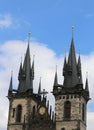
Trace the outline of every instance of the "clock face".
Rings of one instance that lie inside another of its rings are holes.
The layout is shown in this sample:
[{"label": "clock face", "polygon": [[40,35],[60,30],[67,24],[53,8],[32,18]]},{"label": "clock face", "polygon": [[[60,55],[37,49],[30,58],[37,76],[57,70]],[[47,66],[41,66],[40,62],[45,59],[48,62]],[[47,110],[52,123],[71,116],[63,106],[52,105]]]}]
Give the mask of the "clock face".
[{"label": "clock face", "polygon": [[44,115],[46,111],[45,107],[40,107],[39,112],[39,114]]}]

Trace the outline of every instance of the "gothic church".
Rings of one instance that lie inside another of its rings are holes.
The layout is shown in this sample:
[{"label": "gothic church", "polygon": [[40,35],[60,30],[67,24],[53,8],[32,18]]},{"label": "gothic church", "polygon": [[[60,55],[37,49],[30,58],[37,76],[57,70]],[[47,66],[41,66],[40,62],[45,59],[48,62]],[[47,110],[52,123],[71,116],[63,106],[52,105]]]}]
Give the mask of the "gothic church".
[{"label": "gothic church", "polygon": [[74,45],[74,40],[72,36],[72,38],[69,52],[68,61],[65,55],[62,76],[63,74],[64,78],[63,84],[59,84],[58,81],[57,72],[56,70],[55,75],[53,87],[53,92],[52,92],[55,99],[55,112],[52,111],[52,107],[50,106],[49,105],[49,101],[47,101],[46,96],[45,96],[47,92],[45,90],[41,91],[41,79],[39,85],[38,92],[36,93],[33,92],[34,68],[34,61],[33,59],[32,64],[31,66],[30,56],[30,52],[29,43],[28,41],[28,45],[26,53],[23,64],[21,63],[19,68],[18,77],[19,82],[17,91],[14,89],[12,83],[12,75],[11,78],[8,93],[9,104],[9,108],[8,121],[7,130],[86,130],[87,125],[86,123],[87,103],[89,100],[89,93],[88,80],[86,77],[86,81],[85,86],[83,85],[81,67],[81,63],[80,54],[77,61],[76,57]]}]

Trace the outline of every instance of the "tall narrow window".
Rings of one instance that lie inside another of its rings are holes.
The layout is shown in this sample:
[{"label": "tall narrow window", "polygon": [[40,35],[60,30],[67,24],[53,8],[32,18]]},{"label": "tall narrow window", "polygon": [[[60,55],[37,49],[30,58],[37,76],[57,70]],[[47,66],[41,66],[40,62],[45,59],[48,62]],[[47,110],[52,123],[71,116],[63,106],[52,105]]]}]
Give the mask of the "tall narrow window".
[{"label": "tall narrow window", "polygon": [[15,108],[13,108],[12,118],[13,117],[14,119],[15,113]]},{"label": "tall narrow window", "polygon": [[65,130],[65,128],[61,128],[61,130]]},{"label": "tall narrow window", "polygon": [[85,118],[85,107],[83,103],[82,105],[82,118],[83,122]]},{"label": "tall narrow window", "polygon": [[33,106],[33,119],[35,116],[35,106]]},{"label": "tall narrow window", "polygon": [[16,122],[21,122],[22,109],[22,106],[20,105],[17,106],[17,111]]},{"label": "tall narrow window", "polygon": [[64,105],[64,118],[66,119],[70,119],[71,113],[71,105],[70,101],[66,101]]}]

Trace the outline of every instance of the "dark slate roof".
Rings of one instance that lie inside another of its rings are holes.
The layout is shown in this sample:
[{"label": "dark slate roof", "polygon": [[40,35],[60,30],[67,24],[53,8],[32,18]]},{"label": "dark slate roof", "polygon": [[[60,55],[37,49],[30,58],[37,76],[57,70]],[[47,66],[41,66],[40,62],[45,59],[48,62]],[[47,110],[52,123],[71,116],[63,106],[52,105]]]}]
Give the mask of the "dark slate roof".
[{"label": "dark slate roof", "polygon": [[12,92],[13,88],[12,79],[12,74],[11,76],[9,88],[9,92]]},{"label": "dark slate roof", "polygon": [[78,62],[77,66],[79,79],[79,84],[83,84],[82,80],[82,76],[81,65],[81,59],[79,54],[78,61]]},{"label": "dark slate roof", "polygon": [[81,73],[80,71],[80,75],[78,74],[78,70],[82,71],[81,70],[81,65],[80,56],[78,60],[78,66],[77,64],[75,52],[74,42],[73,37],[72,37],[70,49],[68,58],[68,62],[66,61],[66,57],[65,57],[63,70],[64,80],[63,86],[66,87],[74,87],[78,84],[83,82],[82,81]]},{"label": "dark slate roof", "polygon": [[18,77],[19,81],[18,92],[26,92],[28,90],[32,90],[33,92],[33,86],[34,72],[34,62],[33,60],[32,69],[31,67],[30,54],[29,43],[28,45],[25,57],[24,62],[22,67],[22,63],[21,63],[19,71],[19,76]]},{"label": "dark slate roof", "polygon": [[88,80],[88,78],[86,78],[85,90],[85,91],[89,92]]}]

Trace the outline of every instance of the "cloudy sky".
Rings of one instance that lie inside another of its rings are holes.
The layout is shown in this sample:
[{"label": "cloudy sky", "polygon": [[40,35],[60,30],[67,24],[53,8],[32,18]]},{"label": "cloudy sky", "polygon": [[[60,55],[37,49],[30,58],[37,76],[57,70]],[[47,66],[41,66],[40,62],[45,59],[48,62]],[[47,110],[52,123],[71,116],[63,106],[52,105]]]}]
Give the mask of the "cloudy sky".
[{"label": "cloudy sky", "polygon": [[[28,32],[31,32],[31,40],[30,44],[31,58],[31,63],[34,55],[35,55],[35,74],[34,87],[34,91],[37,92],[40,76],[42,77],[42,89],[44,88],[51,93],[53,84],[55,70],[57,64],[58,78],[60,83],[62,84],[63,80],[62,74],[63,60],[66,52],[68,55],[71,40],[72,36],[72,26],[74,26],[74,39],[76,52],[78,57],[79,52],[80,52],[82,64],[83,82],[85,85],[85,80],[88,72],[89,87],[90,91],[90,95],[92,99],[88,104],[87,115],[87,130],[92,130],[94,127],[94,122],[93,124],[94,118],[94,78],[93,80],[94,74],[94,26],[94,0],[36,0],[15,0],[17,1],[9,0],[2,0],[0,3],[0,130],[6,130],[7,124],[8,111],[9,103],[7,98],[7,94],[11,73],[13,70],[13,84],[14,88],[17,88],[18,82],[18,73],[19,67],[21,60],[21,56],[23,61],[27,46],[28,36]],[[53,97],[49,99],[52,104],[53,101]]]}]

